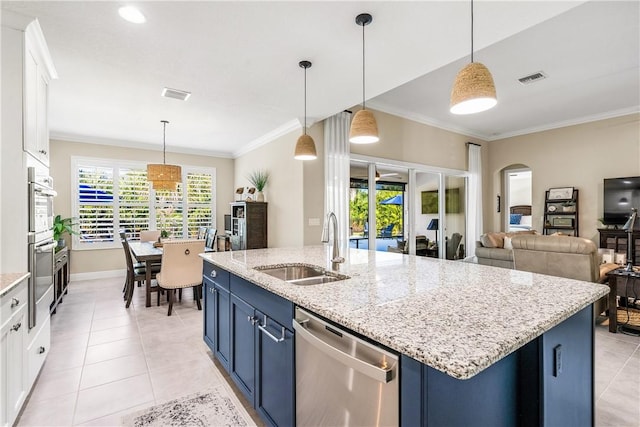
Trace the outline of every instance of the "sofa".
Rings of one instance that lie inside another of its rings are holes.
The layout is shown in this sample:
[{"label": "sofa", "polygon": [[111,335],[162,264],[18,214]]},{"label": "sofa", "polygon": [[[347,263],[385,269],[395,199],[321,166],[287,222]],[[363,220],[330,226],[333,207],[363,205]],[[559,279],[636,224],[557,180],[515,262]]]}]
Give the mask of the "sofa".
[{"label": "sofa", "polygon": [[[513,258],[513,252],[511,244],[511,239],[516,236],[526,234],[535,234],[536,232],[532,230],[525,231],[511,232],[507,233],[503,232],[489,232],[482,235],[479,241],[476,241],[476,248],[475,253],[478,264],[514,269]],[[505,241],[507,246],[505,249]]]},{"label": "sofa", "polygon": [[[591,282],[606,283],[607,279],[607,273],[620,266],[612,263],[601,264],[597,247],[593,241],[584,238],[567,236],[520,235],[512,238],[514,269]],[[606,310],[608,298],[604,297],[594,304],[595,314],[600,314]]]}]

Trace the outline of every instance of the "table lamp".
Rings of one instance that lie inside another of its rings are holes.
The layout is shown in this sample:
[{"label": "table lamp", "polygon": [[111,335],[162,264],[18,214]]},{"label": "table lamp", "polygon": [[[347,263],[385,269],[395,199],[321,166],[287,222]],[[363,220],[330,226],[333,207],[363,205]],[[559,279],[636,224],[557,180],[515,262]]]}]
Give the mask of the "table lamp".
[{"label": "table lamp", "polygon": [[633,272],[633,256],[632,258],[633,250],[633,232],[637,231],[636,228],[640,229],[640,221],[637,221],[637,208],[632,208],[632,213],[627,222],[623,225],[623,230],[627,232],[627,265],[625,271]]},{"label": "table lamp", "polygon": [[436,218],[431,220],[427,227],[427,230],[435,230],[436,237],[435,242],[436,240],[436,249],[438,246],[438,221],[440,221]]}]

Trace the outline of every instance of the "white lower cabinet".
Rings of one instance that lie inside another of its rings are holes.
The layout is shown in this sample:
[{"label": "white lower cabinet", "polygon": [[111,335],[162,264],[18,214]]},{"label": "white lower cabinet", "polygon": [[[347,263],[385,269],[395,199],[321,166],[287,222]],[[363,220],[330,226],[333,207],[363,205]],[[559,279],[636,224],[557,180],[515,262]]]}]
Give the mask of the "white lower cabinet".
[{"label": "white lower cabinet", "polygon": [[41,326],[36,335],[27,348],[26,355],[28,375],[28,383],[29,389],[33,385],[44,363],[45,359],[49,352],[51,340],[50,339],[50,320],[49,316],[46,316],[46,320]]},{"label": "white lower cabinet", "polygon": [[1,401],[0,425],[12,425],[15,420],[28,393],[29,388],[27,375],[28,371],[26,364],[25,350],[27,343],[27,331],[28,327],[27,316],[27,307],[25,303],[0,327],[0,374],[2,387],[0,391]]}]

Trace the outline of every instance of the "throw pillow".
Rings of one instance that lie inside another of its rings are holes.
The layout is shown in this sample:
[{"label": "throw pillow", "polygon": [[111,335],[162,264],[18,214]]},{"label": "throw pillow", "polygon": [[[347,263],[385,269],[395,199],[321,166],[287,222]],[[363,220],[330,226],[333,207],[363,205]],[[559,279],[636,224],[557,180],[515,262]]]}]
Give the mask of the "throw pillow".
[{"label": "throw pillow", "polygon": [[501,232],[497,233],[493,232],[490,232],[485,234],[488,245],[485,246],[483,242],[483,246],[491,248],[502,248],[504,244],[504,238],[505,234]]},{"label": "throw pillow", "polygon": [[513,249],[512,242],[512,238],[510,237],[505,237],[504,240],[504,249],[508,249],[512,250]]},{"label": "throw pillow", "polygon": [[510,224],[515,225],[521,224],[520,223],[522,218],[522,214],[510,214]]}]

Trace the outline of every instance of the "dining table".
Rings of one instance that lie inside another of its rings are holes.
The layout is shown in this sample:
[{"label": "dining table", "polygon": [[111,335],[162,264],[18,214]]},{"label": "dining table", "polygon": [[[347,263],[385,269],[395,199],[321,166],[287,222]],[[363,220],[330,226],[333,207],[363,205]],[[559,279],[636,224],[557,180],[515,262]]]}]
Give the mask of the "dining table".
[{"label": "dining table", "polygon": [[[162,247],[155,247],[153,242],[148,241],[144,242],[138,241],[129,241],[130,250],[137,261],[145,263],[145,307],[151,307],[151,276],[152,264],[159,264],[161,261],[163,252]],[[205,247],[205,252],[210,252],[215,250],[213,249]]]}]

